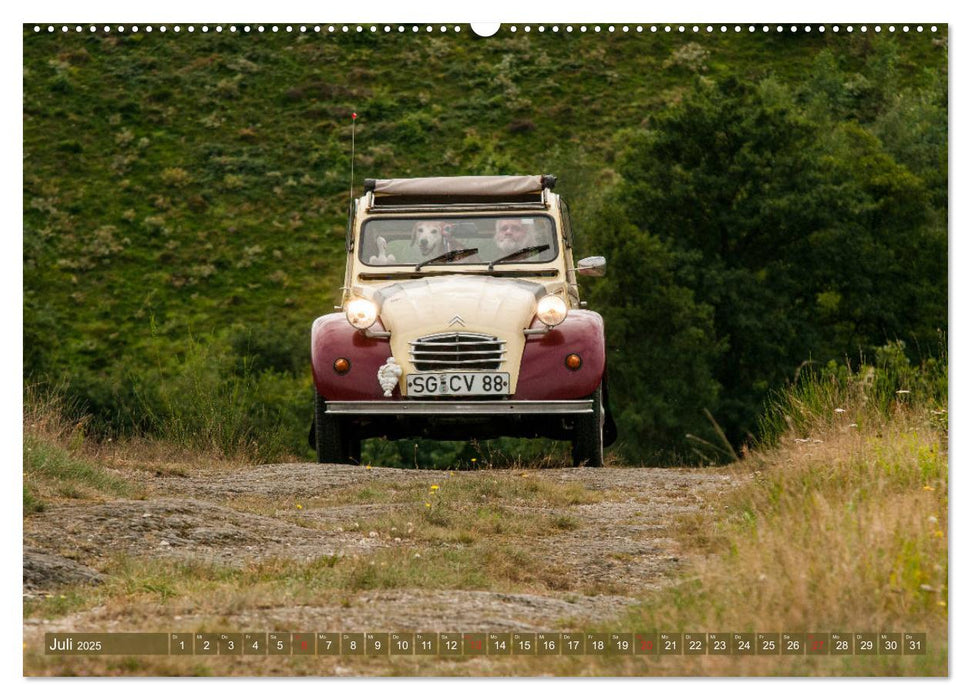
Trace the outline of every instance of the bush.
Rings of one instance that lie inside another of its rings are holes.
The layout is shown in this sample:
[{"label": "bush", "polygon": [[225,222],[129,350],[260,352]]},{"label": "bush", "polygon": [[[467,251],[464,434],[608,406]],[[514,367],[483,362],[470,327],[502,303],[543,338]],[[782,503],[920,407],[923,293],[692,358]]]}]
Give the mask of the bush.
[{"label": "bush", "polygon": [[238,330],[231,334],[181,340],[184,352],[161,356],[153,368],[124,362],[100,372],[82,368],[72,370],[62,394],[86,416],[86,430],[93,439],[143,437],[169,442],[178,447],[242,459],[267,460],[310,455],[306,439],[312,413],[310,378],[298,375],[293,348],[275,336],[279,344],[247,342],[248,333]]},{"label": "bush", "polygon": [[252,370],[222,342],[199,343],[190,341],[185,357],[172,371],[149,373],[143,381],[139,397],[142,411],[148,420],[151,435],[184,447],[235,457],[268,460],[306,452],[306,430],[310,419],[309,390],[305,382],[288,373],[270,369]]}]

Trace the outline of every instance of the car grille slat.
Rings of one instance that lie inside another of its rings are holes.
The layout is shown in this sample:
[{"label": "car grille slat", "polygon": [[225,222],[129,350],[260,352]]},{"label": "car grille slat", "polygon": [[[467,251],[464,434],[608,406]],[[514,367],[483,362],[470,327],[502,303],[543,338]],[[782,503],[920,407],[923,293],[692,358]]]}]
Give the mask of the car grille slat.
[{"label": "car grille slat", "polygon": [[450,341],[437,337],[437,336],[430,340],[419,339],[411,341],[414,344],[418,344],[429,347],[470,347],[468,348],[480,347],[484,345],[497,345],[503,342],[497,339],[493,336],[484,336],[482,340],[476,341],[465,340],[459,341]]},{"label": "car grille slat", "polygon": [[[413,355],[431,356],[440,355],[453,355],[457,353],[453,350],[412,350]],[[463,350],[459,353],[464,356],[469,356],[484,355],[495,356],[498,351],[491,349],[489,350],[477,350],[473,351],[469,350]],[[498,353],[501,354],[505,352],[499,349]]]},{"label": "car grille slat", "polygon": [[505,341],[493,336],[471,333],[445,333],[426,336],[410,341],[410,360],[417,371],[438,371],[450,369],[460,369],[497,370],[502,363],[505,353]]}]

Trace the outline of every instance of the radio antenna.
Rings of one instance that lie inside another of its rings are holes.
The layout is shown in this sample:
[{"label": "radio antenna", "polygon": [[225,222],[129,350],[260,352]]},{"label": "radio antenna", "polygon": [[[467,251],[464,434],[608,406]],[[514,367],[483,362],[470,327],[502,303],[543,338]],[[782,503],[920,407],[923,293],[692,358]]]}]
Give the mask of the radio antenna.
[{"label": "radio antenna", "polygon": [[352,112],[351,116],[352,118],[352,145],[350,165],[350,183],[349,192],[350,206],[353,206],[353,194],[354,172],[355,148],[355,134],[356,120],[358,116],[356,112]]}]

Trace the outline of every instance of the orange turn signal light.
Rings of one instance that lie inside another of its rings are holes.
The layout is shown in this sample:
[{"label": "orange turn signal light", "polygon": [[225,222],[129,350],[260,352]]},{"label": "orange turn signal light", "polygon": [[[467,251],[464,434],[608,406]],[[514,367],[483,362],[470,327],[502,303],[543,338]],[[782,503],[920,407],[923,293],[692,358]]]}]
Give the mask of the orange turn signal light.
[{"label": "orange turn signal light", "polygon": [[333,366],[335,372],[342,375],[347,373],[350,369],[350,361],[345,358],[338,358],[334,361]]},{"label": "orange turn signal light", "polygon": [[582,359],[579,355],[575,353],[571,353],[565,357],[565,363],[566,367],[570,369],[575,371],[581,368],[582,364]]}]

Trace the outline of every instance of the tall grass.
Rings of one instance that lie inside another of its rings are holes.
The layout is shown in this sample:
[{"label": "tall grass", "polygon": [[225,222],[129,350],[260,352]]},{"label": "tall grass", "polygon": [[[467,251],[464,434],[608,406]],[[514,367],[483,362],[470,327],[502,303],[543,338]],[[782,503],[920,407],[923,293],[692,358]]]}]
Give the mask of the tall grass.
[{"label": "tall grass", "polygon": [[[266,329],[262,341],[266,347],[253,347],[252,343],[238,342],[231,333],[181,337],[177,351],[157,353],[152,367],[131,367],[121,373],[109,369],[98,375],[85,371],[67,372],[68,382],[58,390],[64,404],[70,402],[85,425],[85,433],[95,440],[147,441],[170,447],[174,451],[246,461],[268,461],[310,456],[307,435],[312,415],[312,392],[308,366],[296,371],[287,356],[292,340],[279,338]],[[269,356],[274,350],[280,357]]]},{"label": "tall grass", "polygon": [[131,496],[136,491],[128,482],[112,474],[94,461],[79,453],[85,441],[85,427],[87,422],[75,406],[65,401],[58,393],[31,386],[24,393],[23,492],[23,515],[43,511],[50,499]]},{"label": "tall grass", "polygon": [[776,445],[782,436],[792,433],[801,438],[827,427],[853,424],[862,429],[881,422],[900,411],[912,408],[931,412],[931,419],[939,426],[946,425],[947,409],[947,349],[943,339],[937,356],[925,357],[918,365],[911,364],[905,352],[903,341],[891,342],[878,349],[872,362],[863,362],[856,371],[847,363],[842,365],[832,361],[822,368],[810,368],[801,372],[793,384],[774,392],[759,424],[763,444]]},{"label": "tall grass", "polygon": [[106,498],[136,495],[137,490],[109,470],[112,464],[151,463],[157,467],[169,463],[200,463],[226,460],[265,461],[291,458],[305,448],[310,412],[309,390],[303,381],[286,372],[265,368],[254,371],[245,357],[241,357],[221,342],[203,343],[190,342],[185,355],[131,379],[123,394],[108,385],[105,393],[115,399],[114,413],[138,416],[138,421],[128,421],[126,430],[113,429],[103,413],[91,411],[68,386],[24,384],[23,508],[25,515],[42,510],[49,501],[65,498]]},{"label": "tall grass", "polygon": [[[627,621],[635,628],[748,632],[927,632],[929,654],[924,657],[848,658],[842,673],[942,675],[947,673],[948,569],[948,480],[946,360],[938,359],[914,368],[902,361],[892,345],[874,366],[813,373],[780,394],[766,416],[769,443],[734,466],[739,485],[714,506],[722,517],[699,516],[691,525],[698,549],[722,554],[704,559],[682,584],[651,600]],[[822,666],[780,665],[778,659],[742,659],[730,673],[827,673]]]},{"label": "tall grass", "polygon": [[155,437],[183,448],[245,459],[268,460],[292,455],[305,447],[311,412],[311,391],[307,383],[290,374],[269,369],[256,370],[247,362],[217,342],[205,343],[191,342],[183,359],[176,367],[159,370],[143,382],[139,400],[141,413],[148,417],[149,433]]}]

